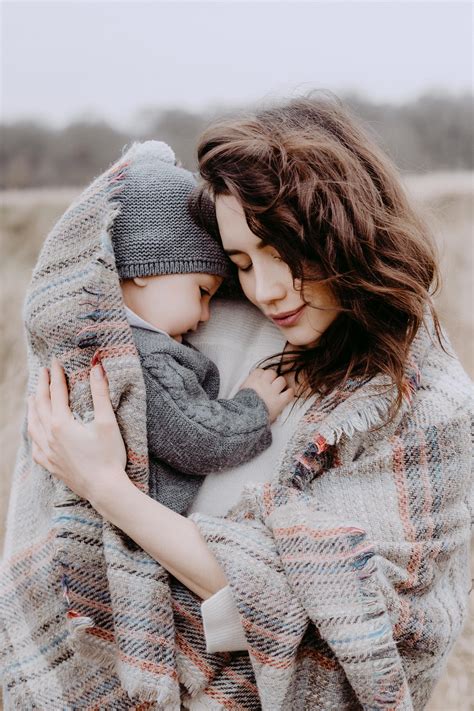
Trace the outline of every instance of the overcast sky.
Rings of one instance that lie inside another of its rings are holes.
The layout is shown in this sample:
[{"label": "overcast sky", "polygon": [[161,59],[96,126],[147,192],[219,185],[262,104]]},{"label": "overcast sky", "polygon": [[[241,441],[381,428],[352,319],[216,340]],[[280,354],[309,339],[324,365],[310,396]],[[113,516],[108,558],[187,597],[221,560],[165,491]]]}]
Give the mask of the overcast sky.
[{"label": "overcast sky", "polygon": [[209,105],[236,104],[320,88],[341,91],[352,89],[376,100],[403,101],[430,89],[445,89],[457,92],[472,89],[472,8],[470,2],[429,2],[412,0],[408,2],[244,2],[134,2],[66,0],[59,2],[21,2],[3,2],[2,43],[2,119],[7,120],[35,116],[60,125],[77,116],[103,117],[125,126],[140,109],[153,106],[199,109]]}]

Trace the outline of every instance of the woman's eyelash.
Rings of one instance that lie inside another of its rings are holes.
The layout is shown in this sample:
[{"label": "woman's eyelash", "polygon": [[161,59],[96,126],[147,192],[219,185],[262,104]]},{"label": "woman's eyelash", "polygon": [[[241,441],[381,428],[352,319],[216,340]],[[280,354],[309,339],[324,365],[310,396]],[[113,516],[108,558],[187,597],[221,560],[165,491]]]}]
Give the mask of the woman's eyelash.
[{"label": "woman's eyelash", "polygon": [[[237,265],[238,270],[242,272],[248,272],[252,267],[253,266],[251,262],[247,267],[243,267],[239,265]],[[277,254],[275,254],[270,256],[274,259],[278,261],[282,261],[282,258]]]}]

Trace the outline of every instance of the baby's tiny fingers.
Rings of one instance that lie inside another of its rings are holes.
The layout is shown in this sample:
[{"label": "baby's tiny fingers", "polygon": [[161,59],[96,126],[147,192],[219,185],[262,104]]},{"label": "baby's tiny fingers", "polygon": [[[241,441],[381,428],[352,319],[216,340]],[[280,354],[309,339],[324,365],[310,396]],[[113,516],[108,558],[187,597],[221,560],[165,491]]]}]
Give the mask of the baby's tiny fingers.
[{"label": "baby's tiny fingers", "polygon": [[289,403],[293,400],[295,396],[295,392],[293,388],[290,387],[280,393],[280,396],[285,404],[285,405]]},{"label": "baby's tiny fingers", "polygon": [[287,384],[286,379],[282,376],[278,376],[273,380],[272,384],[272,388],[278,391],[279,392],[283,391],[287,386]]}]

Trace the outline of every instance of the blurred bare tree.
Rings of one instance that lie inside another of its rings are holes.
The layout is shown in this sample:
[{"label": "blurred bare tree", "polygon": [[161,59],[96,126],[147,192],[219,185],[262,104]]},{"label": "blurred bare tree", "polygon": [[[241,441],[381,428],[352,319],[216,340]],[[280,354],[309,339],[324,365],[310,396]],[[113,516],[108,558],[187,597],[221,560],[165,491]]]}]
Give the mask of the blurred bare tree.
[{"label": "blurred bare tree", "polygon": [[193,170],[197,169],[195,152],[197,140],[199,135],[207,124],[209,120],[209,114],[199,114],[180,109],[171,109],[163,111],[150,111],[147,128],[141,133],[140,138],[145,139],[159,138],[172,146],[183,165]]},{"label": "blurred bare tree", "polygon": [[468,94],[457,97],[451,97],[445,94],[430,93],[421,96],[412,102],[401,105],[377,104],[369,102],[352,95],[345,97],[346,101],[359,116],[366,120],[381,144],[390,154],[401,170],[414,173],[438,170],[472,170],[474,163],[474,135],[473,96]]},{"label": "blurred bare tree", "polygon": [[[195,147],[198,136],[206,125],[216,116],[228,113],[225,109],[198,113],[176,108],[163,110],[151,108],[141,112],[136,131],[126,134],[103,122],[77,121],[62,129],[56,129],[31,121],[25,121],[1,125],[0,189],[17,189],[34,187],[81,186],[87,183],[120,155],[124,146],[136,139],[158,138],[170,143],[183,164],[192,170],[196,169]],[[430,93],[402,105],[375,103],[352,94],[343,97],[356,114],[368,122],[377,139],[403,171],[415,173],[436,170],[472,170],[474,166],[473,145],[473,98],[471,94],[456,96]]]}]

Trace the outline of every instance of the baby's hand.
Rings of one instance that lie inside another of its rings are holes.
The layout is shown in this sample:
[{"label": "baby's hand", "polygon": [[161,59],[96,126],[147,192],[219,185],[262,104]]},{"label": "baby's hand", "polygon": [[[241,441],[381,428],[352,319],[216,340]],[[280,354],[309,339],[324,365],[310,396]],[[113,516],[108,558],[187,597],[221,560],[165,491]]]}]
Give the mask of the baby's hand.
[{"label": "baby's hand", "polygon": [[265,370],[261,368],[255,368],[249,375],[240,387],[240,389],[249,388],[253,389],[259,395],[266,405],[269,412],[270,423],[274,422],[278,416],[294,397],[294,389],[287,387],[285,376],[277,376],[276,372],[272,369]]}]

